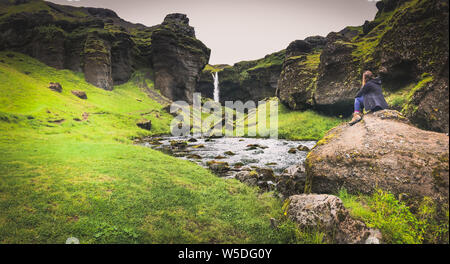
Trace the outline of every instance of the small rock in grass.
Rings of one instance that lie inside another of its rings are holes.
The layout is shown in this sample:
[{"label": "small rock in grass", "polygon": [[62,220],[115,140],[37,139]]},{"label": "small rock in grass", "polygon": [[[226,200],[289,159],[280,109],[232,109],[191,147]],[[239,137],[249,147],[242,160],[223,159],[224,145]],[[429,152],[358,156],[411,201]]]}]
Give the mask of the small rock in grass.
[{"label": "small rock in grass", "polygon": [[151,130],[152,126],[152,124],[150,120],[143,120],[145,121],[138,122],[136,125],[141,128],[147,130]]},{"label": "small rock in grass", "polygon": [[56,92],[57,92],[61,93],[62,91],[62,86],[58,83],[51,82],[50,81],[49,86],[48,88]]},{"label": "small rock in grass", "polygon": [[87,96],[85,92],[83,91],[77,90],[73,90],[70,92],[79,98],[82,99],[87,99]]}]

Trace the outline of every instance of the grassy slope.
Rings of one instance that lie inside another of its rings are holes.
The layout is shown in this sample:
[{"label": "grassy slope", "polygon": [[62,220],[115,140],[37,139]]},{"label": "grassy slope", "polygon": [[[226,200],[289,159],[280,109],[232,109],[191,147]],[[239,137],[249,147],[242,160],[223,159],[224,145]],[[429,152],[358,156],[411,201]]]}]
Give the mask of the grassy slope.
[{"label": "grassy slope", "polygon": [[[286,106],[279,102],[278,103],[278,137],[281,138],[293,140],[318,140],[322,138],[327,131],[343,122],[344,120],[340,118],[321,115],[311,110],[303,111],[291,111]],[[257,116],[250,116],[246,115],[244,122],[246,135],[247,133],[247,126],[258,126]],[[269,128],[270,103],[266,103],[267,118],[266,123],[267,128]],[[278,100],[275,98],[271,98],[271,100]]]},{"label": "grassy slope", "polygon": [[448,234],[449,224],[449,213],[448,208],[443,212],[439,212],[436,203],[427,197],[421,202],[419,207],[414,213],[401,201],[400,201],[391,193],[379,190],[370,196],[361,194],[357,195],[348,194],[346,190],[342,189],[337,195],[342,199],[345,207],[349,209],[351,216],[364,222],[369,227],[379,229],[383,235],[383,239],[384,243],[397,244],[444,243],[449,244],[449,238]]},{"label": "grassy slope", "polygon": [[[130,144],[133,137],[167,132],[171,116],[161,111],[161,106],[151,100],[131,82],[117,87],[111,92],[104,91],[86,83],[81,75],[65,70],[56,70],[24,55],[8,52],[0,52],[0,178],[0,243],[63,243],[69,236],[76,236],[83,243],[114,243],[118,242],[135,243],[152,243],[209,242],[238,243],[317,242],[317,238],[306,236],[298,232],[292,223],[285,220],[277,232],[270,228],[269,217],[283,218],[280,201],[268,195],[259,195],[256,189],[248,187],[234,180],[224,181],[195,164],[174,158],[153,150]],[[150,119],[154,125],[151,133],[135,126],[135,122],[143,118]],[[63,93],[56,93],[47,88],[49,81],[62,83]],[[73,89],[86,91],[88,100],[80,100],[69,92]],[[89,112],[88,120],[82,121],[82,115]],[[6,54],[15,54],[12,59]]]}]

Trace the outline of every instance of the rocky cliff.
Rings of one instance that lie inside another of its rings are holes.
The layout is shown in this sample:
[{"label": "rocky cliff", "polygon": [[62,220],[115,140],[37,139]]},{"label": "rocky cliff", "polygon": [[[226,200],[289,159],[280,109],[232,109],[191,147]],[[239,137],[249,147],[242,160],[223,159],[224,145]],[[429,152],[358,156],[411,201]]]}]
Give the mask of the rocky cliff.
[{"label": "rocky cliff", "polygon": [[232,66],[219,65],[214,67],[206,67],[203,71],[197,91],[201,92],[203,96],[212,98],[210,89],[214,89],[211,72],[218,71],[220,83],[220,100],[223,104],[226,101],[233,101],[240,100],[244,102],[250,100],[258,101],[268,97],[274,97],[276,92],[280,73],[285,54],[284,50],[270,54],[261,59],[252,61],[244,61],[236,63]]},{"label": "rocky cliff", "polygon": [[60,69],[68,69],[84,73],[86,81],[98,87],[108,90],[113,89],[113,85],[123,83],[129,80],[134,71],[141,68],[154,69],[155,87],[160,90],[163,95],[174,100],[192,98],[191,94],[195,88],[199,73],[209,59],[209,50],[195,36],[194,29],[188,25],[188,18],[181,14],[172,14],[167,16],[162,24],[150,27],[125,21],[114,12],[106,9],[65,6],[39,0],[0,0],[0,50],[8,49],[26,54],[38,59],[50,66]]},{"label": "rocky cliff", "polygon": [[333,32],[326,36],[326,45],[314,47],[308,40],[292,42],[290,46],[295,52],[287,54],[278,85],[280,99],[292,109],[313,108],[327,113],[349,115],[352,111],[353,99],[361,84],[361,75],[364,70],[371,70],[383,78],[385,94],[392,107],[402,111],[415,124],[422,128],[448,133],[448,104],[448,55],[449,51],[448,18],[448,0],[384,0],[377,3],[378,13],[373,21],[366,21],[363,26],[346,28],[339,32]]},{"label": "rocky cliff", "polygon": [[192,103],[192,96],[197,86],[199,79],[199,75],[201,71],[209,61],[210,51],[203,43],[196,39],[194,29],[189,24],[189,19],[184,14],[172,14],[167,16],[161,26],[156,29],[152,35],[152,63],[155,74],[155,87],[160,90],[162,94],[172,100],[183,100]]},{"label": "rocky cliff", "polygon": [[286,57],[282,67],[282,69],[278,83],[278,89],[277,94],[281,101],[287,105],[292,109],[298,110],[302,110],[310,108],[314,105],[313,96],[316,87],[316,83],[318,72],[318,66],[320,62],[320,55],[327,42],[326,38],[318,36],[314,37],[311,37],[304,40],[297,40],[292,42],[286,49]]}]

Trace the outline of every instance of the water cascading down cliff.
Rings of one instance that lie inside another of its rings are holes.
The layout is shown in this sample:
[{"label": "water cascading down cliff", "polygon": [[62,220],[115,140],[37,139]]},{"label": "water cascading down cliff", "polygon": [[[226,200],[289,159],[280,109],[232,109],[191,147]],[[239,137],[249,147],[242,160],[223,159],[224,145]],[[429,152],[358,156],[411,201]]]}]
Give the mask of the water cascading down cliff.
[{"label": "water cascading down cliff", "polygon": [[219,81],[218,72],[214,72],[216,73],[212,74],[214,81],[214,90],[213,94],[214,100],[215,102],[219,102]]}]

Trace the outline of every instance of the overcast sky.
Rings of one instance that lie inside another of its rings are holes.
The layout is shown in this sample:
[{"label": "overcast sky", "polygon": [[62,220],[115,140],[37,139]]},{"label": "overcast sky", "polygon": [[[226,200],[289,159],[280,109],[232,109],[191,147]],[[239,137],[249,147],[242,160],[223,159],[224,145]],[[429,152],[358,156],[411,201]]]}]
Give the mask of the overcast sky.
[{"label": "overcast sky", "polygon": [[210,64],[232,64],[239,61],[262,58],[267,54],[284,49],[292,41],[314,35],[326,36],[330,31],[338,31],[349,25],[355,26],[363,24],[365,20],[372,20],[376,13],[375,0],[78,0],[51,0],[51,2],[80,6],[102,7],[114,10],[122,18],[131,22],[152,26],[162,22],[166,14],[178,12],[187,14],[190,20],[190,25],[195,27],[196,35],[203,43],[211,49]]}]

